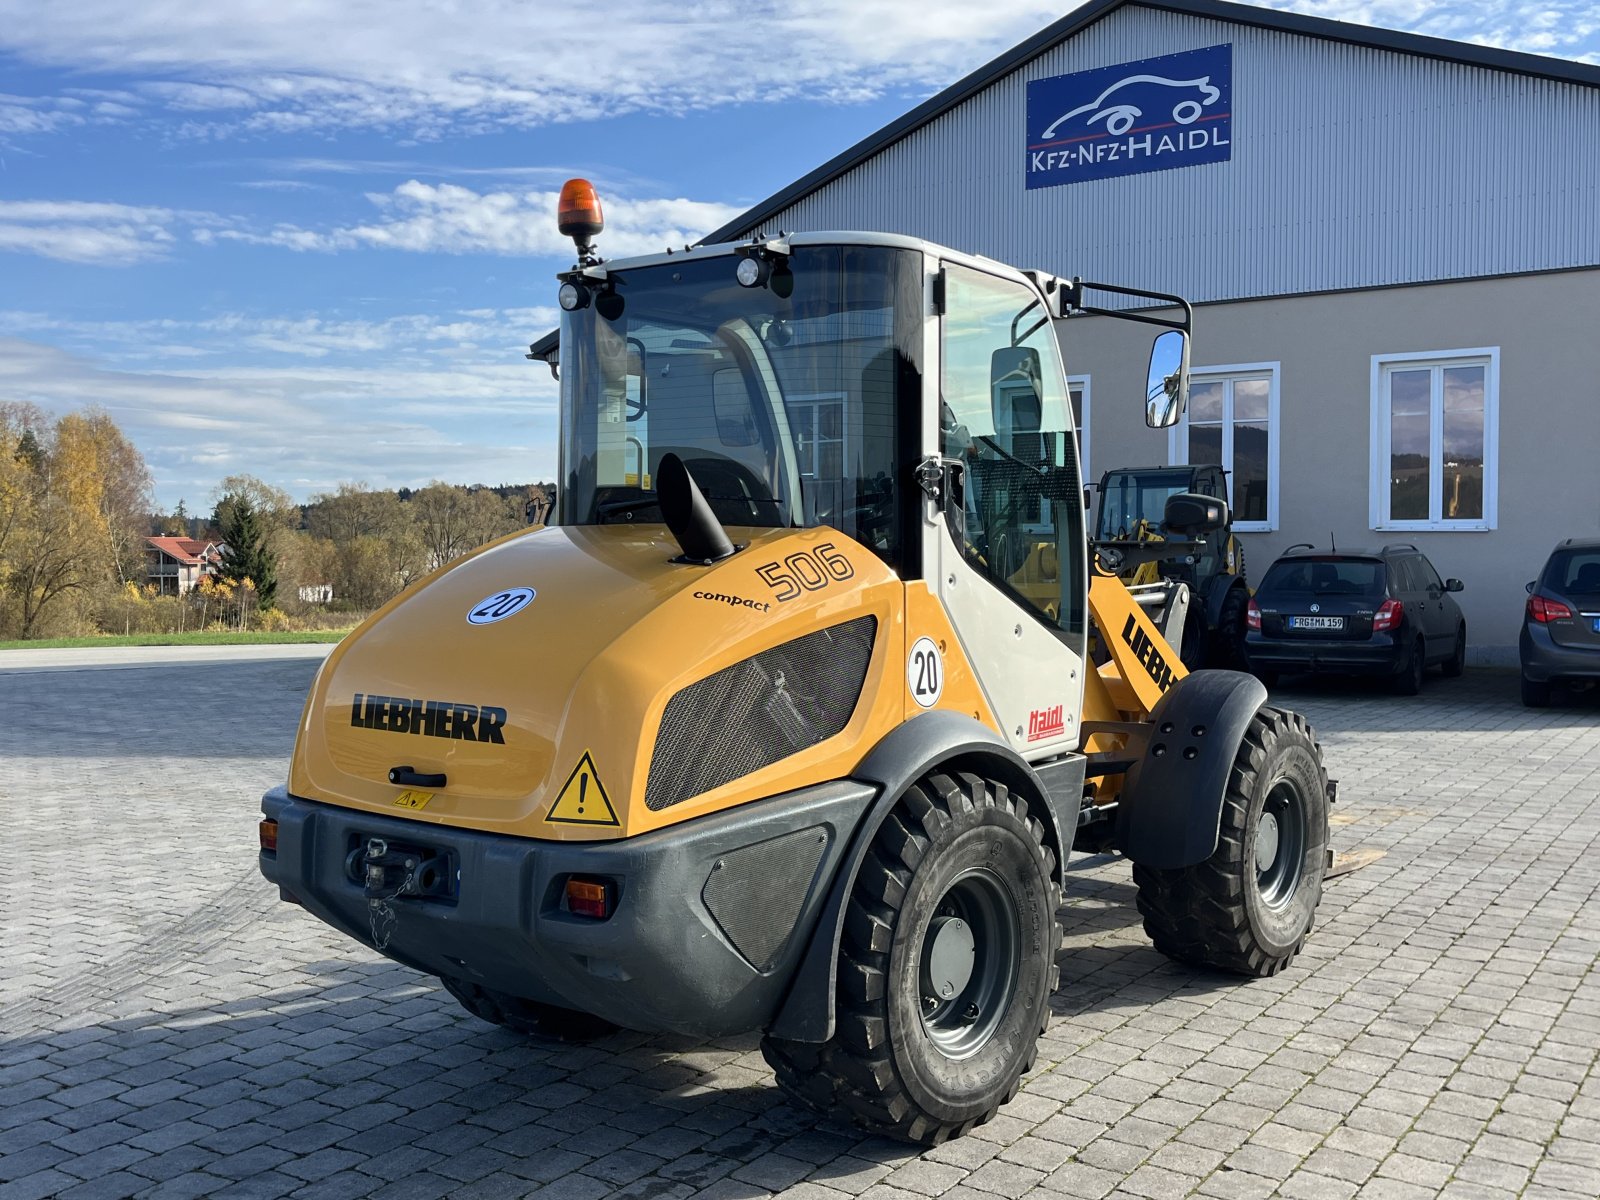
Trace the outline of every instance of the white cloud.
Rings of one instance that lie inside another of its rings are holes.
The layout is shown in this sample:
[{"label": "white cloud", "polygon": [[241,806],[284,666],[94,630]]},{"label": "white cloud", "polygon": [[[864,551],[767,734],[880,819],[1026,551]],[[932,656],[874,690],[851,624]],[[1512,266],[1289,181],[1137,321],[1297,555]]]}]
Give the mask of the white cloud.
[{"label": "white cloud", "polygon": [[106,408],[145,455],[156,478],[158,502],[168,508],[185,496],[193,509],[223,475],[243,471],[258,475],[302,498],[357,477],[380,487],[415,486],[436,477],[456,482],[520,482],[554,477],[555,385],[544,366],[524,360],[526,344],[552,326],[555,313],[543,308],[402,315],[383,319],[226,315],[198,321],[86,322],[27,312],[0,312],[0,393],[60,411],[95,403]]},{"label": "white cloud", "polygon": [[[655,0],[616,0],[604,6],[534,4],[521,0],[463,0],[450,4],[395,3],[391,0],[234,0],[220,21],[213,7],[169,0],[138,4],[110,0],[41,4],[34,0],[0,0],[0,48],[28,62],[82,71],[116,72],[132,81],[95,119],[153,107],[184,118],[177,132],[202,139],[241,133],[327,132],[340,128],[383,128],[425,138],[636,112],[682,113],[719,105],[805,98],[852,102],[891,93],[925,93],[942,87],[1071,10],[1044,0],[815,0],[799,6],[772,0],[705,0],[670,11]],[[1361,24],[1596,61],[1600,16],[1590,0],[1266,0],[1275,7]],[[0,131],[43,132],[62,121],[0,108]]]},{"label": "white cloud", "polygon": [[950,0],[821,0],[800,12],[775,0],[707,0],[671,11],[649,0],[620,0],[600,8],[526,3],[522,0],[468,0],[452,5],[395,4],[387,0],[235,0],[222,21],[205,5],[87,0],[44,6],[32,0],[0,0],[0,47],[32,63],[126,75],[147,102],[196,118],[185,132],[318,130],[340,127],[395,128],[423,137],[508,125],[519,127],[638,111],[679,113],[721,104],[802,97],[853,100],[901,88],[925,91],[961,74],[1060,15],[1060,6],[1039,0],[996,0],[981,7]]},{"label": "white cloud", "polygon": [[106,265],[128,265],[161,257],[175,240],[172,227],[185,216],[171,209],[76,201],[0,201],[0,251],[27,252],[66,262]]},{"label": "white cloud", "polygon": [[[558,193],[542,191],[500,191],[480,193],[456,184],[427,184],[413,179],[386,194],[368,194],[381,213],[377,221],[318,231],[285,224],[265,233],[234,229],[219,230],[205,237],[278,245],[297,250],[331,251],[365,247],[436,253],[484,253],[519,256],[570,256],[571,243],[560,235],[555,222]],[[657,252],[666,247],[686,245],[737,216],[741,209],[724,204],[686,199],[614,199],[605,201],[609,229],[617,231],[601,236],[605,253],[616,256]]]}]

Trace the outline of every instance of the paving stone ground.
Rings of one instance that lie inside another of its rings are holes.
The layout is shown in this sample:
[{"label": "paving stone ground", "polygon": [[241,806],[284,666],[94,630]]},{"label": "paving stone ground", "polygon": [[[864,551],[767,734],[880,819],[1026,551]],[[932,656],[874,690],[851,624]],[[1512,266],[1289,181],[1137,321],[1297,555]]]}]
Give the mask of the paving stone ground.
[{"label": "paving stone ground", "polygon": [[1600,1182],[1600,700],[1531,713],[1517,703],[1515,675],[1477,671],[1404,700],[1345,683],[1289,686],[1276,698],[1311,718],[1340,787],[1335,846],[1382,857],[1328,885],[1314,936],[1300,960],[1277,978],[1244,983],[1169,963],[1146,943],[1125,862],[1083,857],[1071,864],[1060,988],[1037,1070],[997,1119],[964,1139],[923,1153],[797,1110],[774,1088],[753,1036],[708,1042],[620,1033],[584,1048],[531,1043],[469,1017],[439,988],[280,903],[255,870],[256,798],[281,777],[315,658],[253,657],[247,648],[223,657],[86,670],[87,657],[0,671],[0,1197],[537,1197],[562,1200],[794,1197],[798,1200],[1025,1197],[1346,1200],[1596,1200]]}]

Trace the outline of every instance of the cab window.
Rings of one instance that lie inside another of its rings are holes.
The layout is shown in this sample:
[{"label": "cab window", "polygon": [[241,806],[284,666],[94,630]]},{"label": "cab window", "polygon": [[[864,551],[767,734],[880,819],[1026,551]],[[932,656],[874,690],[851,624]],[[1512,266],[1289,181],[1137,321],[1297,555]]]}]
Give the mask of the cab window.
[{"label": "cab window", "polygon": [[951,264],[945,268],[945,314],[942,326],[941,432],[944,456],[965,464],[965,529],[959,532],[965,557],[997,585],[1027,605],[1044,622],[1066,634],[1080,635],[1084,627],[1084,584],[1083,513],[1072,411],[1051,321],[1030,288]]}]

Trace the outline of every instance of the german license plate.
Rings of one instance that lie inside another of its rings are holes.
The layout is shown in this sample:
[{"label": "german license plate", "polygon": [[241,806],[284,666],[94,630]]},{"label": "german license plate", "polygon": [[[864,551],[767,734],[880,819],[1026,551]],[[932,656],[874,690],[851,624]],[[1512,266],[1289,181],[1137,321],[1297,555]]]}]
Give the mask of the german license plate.
[{"label": "german license plate", "polygon": [[1287,623],[1291,629],[1342,630],[1345,624],[1345,619],[1341,616],[1290,616]]}]

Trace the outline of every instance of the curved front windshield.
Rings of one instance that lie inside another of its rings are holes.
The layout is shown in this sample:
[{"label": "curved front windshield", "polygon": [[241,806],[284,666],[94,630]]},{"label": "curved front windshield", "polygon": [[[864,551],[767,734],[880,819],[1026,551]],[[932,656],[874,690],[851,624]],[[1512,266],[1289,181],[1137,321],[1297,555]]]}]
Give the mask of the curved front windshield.
[{"label": "curved front windshield", "polygon": [[913,252],[874,247],[798,247],[762,286],[742,287],[736,279],[737,255],[715,255],[608,273],[589,306],[564,315],[561,336],[563,485],[558,503],[561,524],[662,521],[652,485],[662,457],[670,452],[681,458],[723,525],[748,527],[833,526],[896,563],[902,510],[895,485],[897,413],[902,402],[913,420],[920,386],[921,257]]}]

